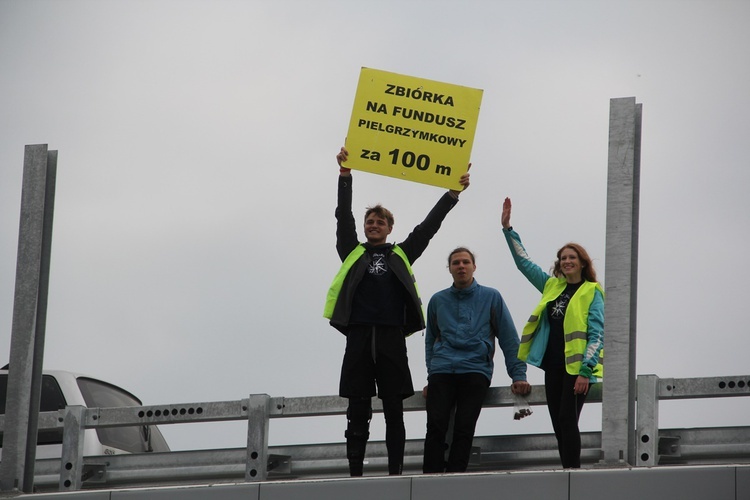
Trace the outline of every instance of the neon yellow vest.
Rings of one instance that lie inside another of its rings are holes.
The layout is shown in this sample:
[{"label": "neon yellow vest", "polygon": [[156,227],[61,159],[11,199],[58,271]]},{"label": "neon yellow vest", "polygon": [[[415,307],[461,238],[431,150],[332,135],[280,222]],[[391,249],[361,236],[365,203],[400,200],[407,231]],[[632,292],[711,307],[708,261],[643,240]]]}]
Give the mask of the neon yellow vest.
[{"label": "neon yellow vest", "polygon": [[[564,349],[567,373],[574,375],[579,374],[588,339],[587,332],[587,320],[589,308],[594,299],[595,291],[599,290],[602,294],[604,293],[599,283],[585,281],[571,299],[566,309],[563,325],[565,344]],[[566,279],[553,277],[546,282],[540,302],[536,307],[523,329],[518,354],[518,358],[525,362],[528,357],[534,337],[538,330],[541,315],[545,313],[547,303],[555,299],[563,292],[567,285]],[[603,349],[599,354],[599,362],[593,370],[593,376],[599,378],[603,377]]]},{"label": "neon yellow vest", "polygon": [[[358,244],[350,253],[343,262],[330,287],[327,294],[324,310],[324,317],[331,320],[344,281],[347,275],[356,261],[365,253],[365,248],[362,244]],[[410,276],[418,298],[419,292],[415,277],[407,256],[404,252],[397,244],[392,247],[393,252],[402,259]]]}]

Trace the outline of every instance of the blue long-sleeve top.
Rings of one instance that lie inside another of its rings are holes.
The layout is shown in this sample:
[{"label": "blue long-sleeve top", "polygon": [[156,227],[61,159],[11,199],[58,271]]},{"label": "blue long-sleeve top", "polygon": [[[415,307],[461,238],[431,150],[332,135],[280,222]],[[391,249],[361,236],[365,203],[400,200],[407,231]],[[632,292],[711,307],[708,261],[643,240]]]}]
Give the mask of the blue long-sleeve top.
[{"label": "blue long-sleeve top", "polygon": [[452,286],[433,295],[428,304],[425,340],[425,354],[428,376],[437,373],[481,373],[491,381],[494,369],[495,337],[504,355],[507,373],[514,382],[526,380],[526,364],[517,358],[519,343],[518,334],[509,311],[499,291],[493,288],[480,286],[475,279],[471,285],[463,289]]}]

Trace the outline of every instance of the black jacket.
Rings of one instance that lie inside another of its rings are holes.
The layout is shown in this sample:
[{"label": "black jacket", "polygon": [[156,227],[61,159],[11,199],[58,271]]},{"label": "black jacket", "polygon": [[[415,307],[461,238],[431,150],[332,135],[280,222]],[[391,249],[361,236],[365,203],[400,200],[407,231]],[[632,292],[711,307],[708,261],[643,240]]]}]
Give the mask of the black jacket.
[{"label": "black jacket", "polygon": [[[446,215],[456,204],[458,200],[446,192],[438,201],[422,223],[418,224],[402,243],[398,244],[412,264],[420,257],[440,227]],[[342,263],[360,242],[357,237],[355,220],[351,210],[352,196],[352,176],[347,177],[339,176],[338,187],[338,203],[335,214],[337,221],[337,237],[336,248]],[[388,255],[388,264],[408,292],[410,299],[404,306],[404,334],[408,335],[425,328],[421,301],[417,293],[416,287],[402,259],[392,251],[393,244]],[[369,255],[366,251],[361,258],[353,265],[345,279],[329,323],[343,333],[347,333],[354,294],[369,264]],[[367,247],[369,243],[363,243]]]}]

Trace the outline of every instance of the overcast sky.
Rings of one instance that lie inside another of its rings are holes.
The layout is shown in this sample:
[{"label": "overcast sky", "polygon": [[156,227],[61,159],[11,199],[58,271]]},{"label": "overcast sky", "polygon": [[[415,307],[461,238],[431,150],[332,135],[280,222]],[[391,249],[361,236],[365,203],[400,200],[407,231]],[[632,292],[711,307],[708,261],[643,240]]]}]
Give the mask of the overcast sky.
[{"label": "overcast sky", "polygon": [[[452,283],[445,262],[450,249],[465,244],[477,254],[477,281],[502,291],[519,330],[540,296],[515,268],[500,230],[499,209],[505,195],[513,198],[513,222],[533,259],[547,269],[560,245],[573,240],[588,248],[606,288],[605,233],[609,99],[634,96],[643,106],[639,251],[637,372],[671,378],[749,374],[750,337],[745,316],[750,204],[750,126],[750,2],[741,0],[545,1],[455,1],[0,0],[0,332],[0,360],[9,357],[24,146],[43,143],[59,151],[45,367],[81,372],[121,385],[151,404],[235,400],[256,392],[288,397],[336,394],[345,339],[321,317],[326,290],[340,264],[335,251],[336,152],[344,144],[360,69],[365,66],[484,90],[472,157],[472,183],[414,268],[424,300]],[[380,202],[395,213],[394,241],[402,241],[445,190],[363,172],[354,172],[354,211],[359,221],[366,206]],[[748,425],[749,398],[661,404],[661,427]],[[175,449],[245,446],[245,424],[170,426],[163,431]],[[310,423],[288,418],[271,422],[270,444],[343,441],[344,417],[325,417]],[[485,410],[477,434],[552,432],[545,408],[538,408],[532,417],[514,423],[509,409]],[[425,384],[423,336],[416,334],[407,341],[415,388]],[[601,406],[592,403],[584,409],[583,430],[601,429]],[[424,415],[407,417],[407,438],[424,437]],[[509,385],[499,353],[493,386]],[[382,415],[375,416],[372,439],[383,439]],[[542,384],[542,371],[529,367],[531,384]]]}]

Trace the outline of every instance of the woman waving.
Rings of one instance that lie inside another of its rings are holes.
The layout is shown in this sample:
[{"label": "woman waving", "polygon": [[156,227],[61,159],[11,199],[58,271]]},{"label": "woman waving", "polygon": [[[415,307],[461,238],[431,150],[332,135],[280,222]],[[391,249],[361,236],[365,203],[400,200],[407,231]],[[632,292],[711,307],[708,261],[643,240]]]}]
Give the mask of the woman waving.
[{"label": "woman waving", "polygon": [[530,259],[517,232],[510,226],[511,200],[507,197],[503,204],[501,220],[505,237],[517,267],[542,295],[523,330],[518,358],[545,371],[546,398],[563,468],[580,468],[581,443],[578,421],[590,384],[599,381],[603,374],[604,292],[598,281],[590,257],[583,247],[575,243],[567,243],[559,251],[550,275]]}]

